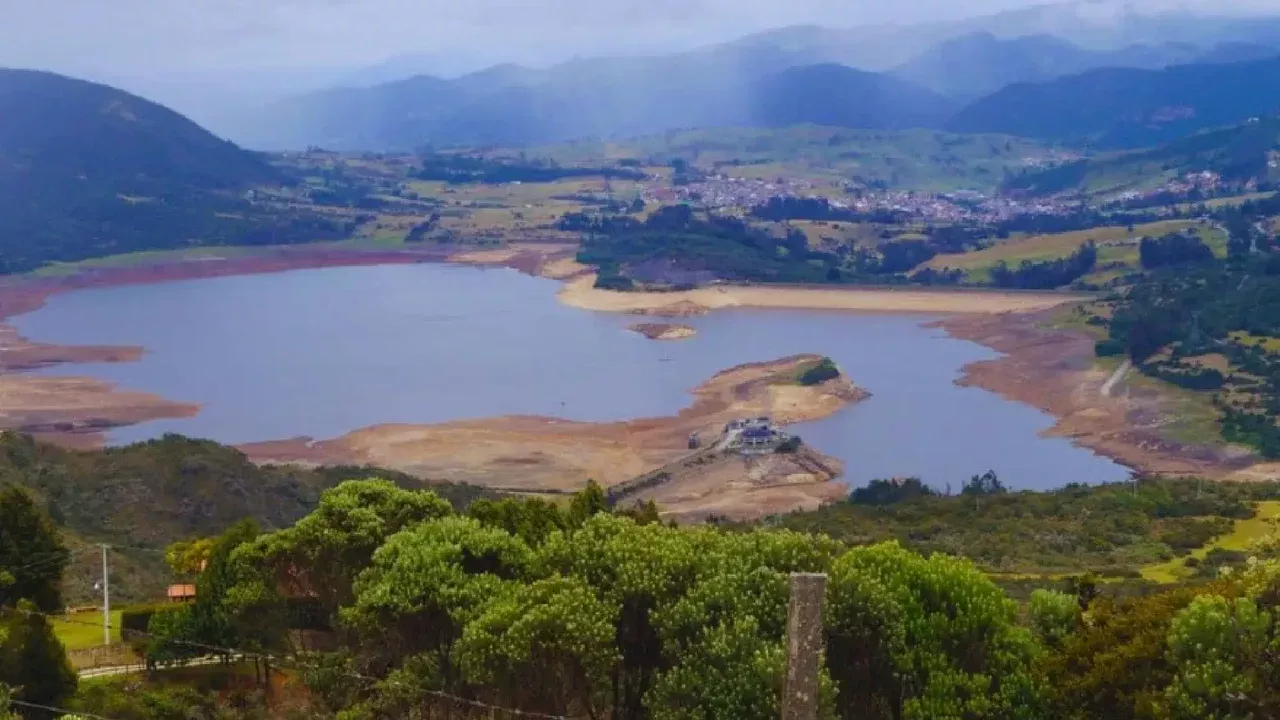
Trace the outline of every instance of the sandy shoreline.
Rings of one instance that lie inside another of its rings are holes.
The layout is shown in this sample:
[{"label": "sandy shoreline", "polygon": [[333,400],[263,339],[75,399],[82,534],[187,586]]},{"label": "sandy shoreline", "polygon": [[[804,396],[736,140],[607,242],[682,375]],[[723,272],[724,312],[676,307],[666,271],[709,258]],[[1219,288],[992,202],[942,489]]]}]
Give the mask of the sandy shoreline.
[{"label": "sandy shoreline", "polygon": [[566,305],[589,310],[663,315],[668,310],[676,317],[697,314],[698,307],[706,311],[730,308],[759,308],[936,314],[982,314],[1038,311],[1081,300],[1088,296],[1059,293],[1018,293],[972,290],[922,290],[914,289],[774,287],[726,285],[671,292],[616,292],[594,288],[594,274],[569,279],[559,293],[560,300]]}]

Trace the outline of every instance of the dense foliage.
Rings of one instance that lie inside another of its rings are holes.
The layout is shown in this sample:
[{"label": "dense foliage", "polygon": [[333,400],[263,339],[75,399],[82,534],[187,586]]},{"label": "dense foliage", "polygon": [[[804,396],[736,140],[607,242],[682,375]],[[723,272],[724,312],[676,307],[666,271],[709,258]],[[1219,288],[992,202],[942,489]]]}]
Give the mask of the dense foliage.
[{"label": "dense foliage", "polygon": [[7,717],[13,700],[52,706],[62,701],[75,690],[77,677],[70,667],[63,647],[43,613],[60,611],[62,574],[68,559],[63,539],[46,513],[22,489],[3,484],[0,488],[0,718]]},{"label": "dense foliage", "polygon": [[1147,270],[1170,266],[1212,262],[1215,258],[1213,252],[1198,236],[1181,233],[1172,233],[1159,238],[1143,237],[1140,242],[1139,253],[1141,266]]},{"label": "dense foliage", "polygon": [[[827,540],[784,531],[728,532],[712,528],[677,529],[608,512],[598,487],[588,490],[564,510],[545,502],[478,504],[470,516],[460,516],[430,493],[406,492],[377,481],[346,483],[326,493],[319,509],[292,528],[248,540],[237,529],[229,568],[236,582],[220,590],[203,578],[202,597],[242,646],[255,643],[282,653],[293,649],[288,635],[262,632],[264,618],[277,617],[286,596],[312,592],[331,608],[340,650],[314,664],[383,679],[371,686],[352,688],[319,671],[313,678],[320,705],[344,709],[343,718],[397,717],[407,707],[432,707],[433,690],[536,712],[597,717],[776,718],[784,672],[788,572],[829,572],[824,717],[929,718],[943,716],[1022,717],[1042,701],[1043,689],[1032,671],[1036,648],[1032,634],[1018,626],[1016,606],[967,562],[942,556],[925,559],[892,543],[847,551]],[[152,628],[175,640],[217,637],[163,622]]]},{"label": "dense foliage", "polygon": [[832,359],[824,356],[820,361],[810,367],[805,368],[799,377],[799,382],[803,385],[810,386],[819,384],[840,377],[841,371]]},{"label": "dense foliage", "polygon": [[1215,400],[1221,409],[1223,435],[1229,440],[1254,446],[1268,457],[1280,457],[1280,429],[1275,425],[1280,413],[1280,359],[1267,344],[1280,335],[1280,262],[1275,255],[1253,252],[1248,244],[1232,243],[1234,256],[1229,261],[1168,269],[1150,274],[1115,300],[1107,324],[1109,337],[1098,345],[1099,354],[1127,354],[1143,372],[1193,390],[1216,391]]},{"label": "dense foliage", "polygon": [[[74,536],[73,550],[87,542],[107,542],[116,547],[114,592],[123,601],[150,601],[159,596],[169,575],[161,549],[178,540],[215,534],[248,517],[265,529],[284,528],[316,507],[321,492],[347,479],[378,475],[408,487],[424,487],[428,482],[392,471],[353,467],[259,466],[235,449],[209,441],[195,440],[175,435],[131,445],[86,452],[72,451],[14,433],[0,433],[0,487],[7,483],[30,490],[38,506]],[[22,543],[0,545],[0,571],[4,570],[10,546],[19,562],[24,552],[39,553],[30,559],[46,559],[58,550],[40,545],[42,536],[32,525],[0,523],[0,540],[7,540],[10,526],[21,532]],[[78,569],[64,588],[69,602],[95,597],[91,585],[99,573],[91,553],[77,555],[71,567]],[[462,506],[489,493],[473,486],[443,484],[435,486],[441,495]],[[0,508],[24,501],[0,489]]]},{"label": "dense foliage", "polygon": [[797,531],[823,533],[841,541],[858,544],[896,540],[916,553],[942,552],[967,557],[987,571],[1007,573],[1093,572],[1114,577],[1133,577],[1141,567],[1183,555],[1229,529],[1233,520],[1249,517],[1255,500],[1280,498],[1280,483],[1201,483],[1194,480],[1144,479],[1136,489],[1131,484],[1075,485],[1048,492],[1005,492],[993,474],[984,474],[964,483],[959,493],[931,489],[914,479],[874,482],[853,492],[848,501],[778,518],[780,526]]},{"label": "dense foliage", "polygon": [[[455,704],[439,694],[526,711],[578,717],[677,718],[776,718],[786,666],[787,575],[799,571],[828,573],[820,705],[823,718],[1138,718],[1269,717],[1276,709],[1278,567],[1270,558],[1280,540],[1259,543],[1248,566],[1209,585],[1174,588],[1131,599],[1114,598],[1086,574],[1051,590],[1035,590],[1023,609],[967,561],[939,553],[922,555],[891,541],[850,549],[827,538],[779,529],[667,528],[650,516],[611,514],[598,487],[590,487],[564,508],[539,500],[479,501],[463,516],[429,493],[400,490],[385,482],[362,480],[327,491],[317,511],[292,528],[257,536],[243,525],[218,538],[197,605],[173,614],[211,619],[184,627],[153,621],[154,630],[177,642],[219,638],[235,647],[269,649],[287,673],[297,673],[312,689],[308,717],[381,718],[448,713]],[[1098,531],[1115,533],[1140,514],[1158,520],[1246,516],[1263,489],[1225,484],[1193,496],[1190,482],[1144,483],[1136,497],[1122,488],[1067,488],[1057,502],[1061,516],[1117,515]],[[870,516],[942,502],[1035,525],[1035,493],[1006,493],[993,473],[972,478],[962,499],[919,491],[861,506]],[[333,650],[300,654],[283,606],[303,594],[326,605]],[[879,484],[883,491],[920,487],[909,482]],[[151,659],[169,660],[162,645]]]},{"label": "dense foliage", "polygon": [[1066,258],[1042,261],[1022,261],[1017,267],[1012,269],[1003,261],[998,262],[990,271],[992,283],[998,287],[1028,289],[1051,289],[1068,285],[1092,271],[1097,261],[1097,250],[1095,244],[1090,240]]},{"label": "dense foliage", "polygon": [[24,272],[53,261],[69,261],[133,251],[183,248],[195,245],[254,245],[299,243],[347,236],[349,226],[302,210],[262,205],[245,194],[256,186],[280,183],[285,179],[263,159],[216,137],[170,110],[112,88],[40,72],[0,69],[0,105],[23,110],[0,116],[0,273]]}]

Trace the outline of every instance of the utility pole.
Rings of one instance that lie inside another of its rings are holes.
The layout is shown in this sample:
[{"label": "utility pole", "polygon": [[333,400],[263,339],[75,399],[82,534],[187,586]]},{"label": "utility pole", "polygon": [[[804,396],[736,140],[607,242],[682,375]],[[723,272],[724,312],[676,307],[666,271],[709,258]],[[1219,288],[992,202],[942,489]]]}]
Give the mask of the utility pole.
[{"label": "utility pole", "polygon": [[823,607],[827,578],[826,574],[794,573],[790,577],[790,597],[787,630],[788,661],[785,694],[782,703],[782,720],[817,720],[819,706],[819,675],[822,663],[824,631],[823,620]]},{"label": "utility pole", "polygon": [[111,645],[110,609],[109,588],[108,551],[109,547],[106,543],[101,545],[102,557],[103,622],[104,641],[104,645]]}]

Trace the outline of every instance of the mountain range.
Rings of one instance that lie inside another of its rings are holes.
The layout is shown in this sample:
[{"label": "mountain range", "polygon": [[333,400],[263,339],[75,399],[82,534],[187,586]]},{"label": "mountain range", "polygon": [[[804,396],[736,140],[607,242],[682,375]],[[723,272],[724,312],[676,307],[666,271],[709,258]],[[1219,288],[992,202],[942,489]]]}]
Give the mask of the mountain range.
[{"label": "mountain range", "polygon": [[956,37],[939,43],[891,72],[895,76],[959,100],[972,100],[1014,84],[1042,82],[1099,68],[1161,69],[1172,66],[1201,63],[1225,63],[1255,60],[1280,55],[1280,50],[1271,45],[1243,42],[1220,43],[1207,48],[1188,43],[1135,44],[1112,50],[1087,49],[1052,35],[1031,35],[1013,38],[1002,38],[988,32],[979,32]]},{"label": "mountain range", "polygon": [[[1102,149],[1146,146],[1280,109],[1280,50],[1252,43],[1220,44],[1206,49],[1182,44],[1129,46],[1115,51],[1090,51],[1049,36],[1006,40],[986,33],[950,40],[889,73],[871,72],[833,63],[811,63],[809,51],[729,45],[690,55],[574,62],[541,71],[506,64],[451,80],[424,75],[366,88],[354,87],[312,93],[270,105],[248,116],[232,136],[252,148],[285,149],[318,146],[340,150],[411,150],[425,146],[538,145],[588,137],[627,137],[687,128],[774,127],[803,124],[879,130],[930,128],[960,133],[997,133],[1057,142],[1090,143]],[[1105,67],[1122,61],[1137,67]]]},{"label": "mountain range", "polygon": [[1159,70],[1104,68],[1043,83],[1012,85],[966,106],[943,126],[949,131],[1001,133],[1054,141],[1085,144],[1101,149],[1135,148],[1160,144],[1209,128],[1228,125],[1280,111],[1280,57],[1244,63],[1183,65]]}]

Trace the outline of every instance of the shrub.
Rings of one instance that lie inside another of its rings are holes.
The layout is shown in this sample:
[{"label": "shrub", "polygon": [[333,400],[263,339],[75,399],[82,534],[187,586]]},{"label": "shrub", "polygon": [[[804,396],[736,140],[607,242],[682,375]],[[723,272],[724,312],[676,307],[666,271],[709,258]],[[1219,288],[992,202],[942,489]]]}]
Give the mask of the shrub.
[{"label": "shrub", "polygon": [[838,367],[830,357],[823,357],[817,364],[803,371],[799,377],[799,381],[802,385],[811,386],[819,384],[840,377],[841,373]]}]

